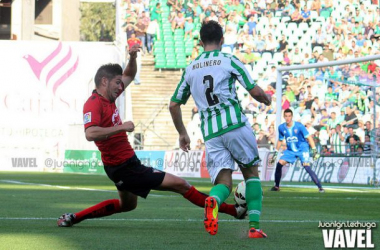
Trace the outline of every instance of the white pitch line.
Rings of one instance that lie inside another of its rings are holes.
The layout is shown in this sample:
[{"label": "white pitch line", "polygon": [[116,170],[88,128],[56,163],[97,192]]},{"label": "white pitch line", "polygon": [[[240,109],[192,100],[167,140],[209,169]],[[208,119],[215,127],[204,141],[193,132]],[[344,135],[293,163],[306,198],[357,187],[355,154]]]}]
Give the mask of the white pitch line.
[{"label": "white pitch line", "polygon": [[[376,191],[380,191],[380,189],[371,187],[360,187],[342,186],[327,186],[323,185],[323,188],[327,190],[331,190],[347,192],[365,192]],[[314,185],[301,185],[283,184],[285,185],[280,185],[284,187],[301,188],[318,188]]]},{"label": "white pitch line", "polygon": [[[72,187],[56,185],[45,184],[39,183],[35,183],[23,182],[11,180],[0,180],[0,182],[15,184],[24,185],[28,185],[39,186],[55,188],[62,189],[80,190],[85,191],[91,191],[106,192],[117,193],[117,191],[113,190],[96,189],[90,188]],[[164,196],[166,195],[149,194],[149,196]]]},{"label": "white pitch line", "polygon": [[[150,219],[134,218],[136,219],[130,218],[131,219],[123,218],[114,219],[106,218],[100,218],[96,219],[90,219],[86,221],[120,221],[143,222],[202,222],[205,220],[201,219],[175,219],[155,218]],[[319,220],[260,220],[260,222],[267,223],[318,223],[321,221]],[[53,218],[29,217],[0,217],[0,220],[32,220],[30,221],[37,220],[57,220],[57,218]],[[240,223],[245,222],[246,224],[247,220],[225,219],[221,219],[220,222]],[[367,222],[370,220],[354,220],[356,221],[360,221]],[[372,222],[379,223],[380,221],[375,221],[371,220],[370,222]],[[323,221],[329,221],[327,220],[320,220]],[[339,220],[342,221],[344,220]]]}]

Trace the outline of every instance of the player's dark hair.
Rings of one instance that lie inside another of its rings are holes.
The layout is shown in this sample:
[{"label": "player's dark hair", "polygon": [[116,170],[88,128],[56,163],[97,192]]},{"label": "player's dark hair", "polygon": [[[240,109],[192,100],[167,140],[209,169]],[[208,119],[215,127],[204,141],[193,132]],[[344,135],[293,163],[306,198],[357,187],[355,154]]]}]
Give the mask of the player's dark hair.
[{"label": "player's dark hair", "polygon": [[95,79],[94,79],[96,87],[99,87],[101,83],[102,78],[105,77],[110,81],[115,77],[119,75],[122,75],[122,69],[120,65],[118,64],[114,64],[110,63],[108,64],[102,65],[98,70],[95,76]]},{"label": "player's dark hair", "polygon": [[287,108],[284,112],[284,114],[287,113],[291,113],[293,116],[293,111],[292,110],[288,108],[288,110]]},{"label": "player's dark hair", "polygon": [[223,36],[223,30],[221,26],[218,22],[211,20],[206,22],[205,23],[204,21],[200,30],[200,34],[201,40],[202,41],[204,45],[211,44],[219,44]]}]

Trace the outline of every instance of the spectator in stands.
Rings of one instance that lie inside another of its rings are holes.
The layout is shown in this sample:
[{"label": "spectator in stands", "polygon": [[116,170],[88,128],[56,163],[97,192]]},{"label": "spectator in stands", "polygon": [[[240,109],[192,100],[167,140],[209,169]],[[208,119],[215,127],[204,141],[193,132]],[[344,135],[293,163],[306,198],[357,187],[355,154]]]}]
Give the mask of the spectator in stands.
[{"label": "spectator in stands", "polygon": [[301,13],[302,18],[302,22],[306,22],[306,23],[310,24],[311,18],[311,12],[307,7],[307,5],[305,5]]},{"label": "spectator in stands", "polygon": [[196,105],[192,108],[191,112],[192,112],[191,120],[193,120],[195,114],[198,114],[198,109]]},{"label": "spectator in stands", "polygon": [[325,95],[325,100],[330,102],[335,101],[339,100],[338,99],[338,97],[336,93],[334,91],[333,93],[333,89],[332,86],[328,86],[327,91],[327,93]]},{"label": "spectator in stands", "polygon": [[311,6],[311,11],[315,11],[318,13],[318,17],[320,15],[321,5],[321,4],[320,0],[313,0]]},{"label": "spectator in stands", "polygon": [[371,137],[371,132],[373,128],[371,121],[367,121],[365,124],[365,130],[364,128],[365,134],[365,135]]},{"label": "spectator in stands", "polygon": [[335,154],[343,154],[345,151],[345,135],[343,131],[341,129],[341,125],[339,124],[337,124],[336,128],[332,128],[331,130],[330,137],[330,144],[331,144]]},{"label": "spectator in stands", "polygon": [[276,66],[272,65],[269,71],[269,68],[265,73],[263,77],[263,79],[266,79],[275,90],[276,80],[277,82],[277,77]]},{"label": "spectator in stands", "polygon": [[325,41],[326,37],[322,32],[321,28],[318,28],[317,32],[313,39],[311,45],[313,51],[316,46],[320,46],[323,47],[325,45]]},{"label": "spectator in stands", "polygon": [[320,99],[316,96],[317,97],[314,97],[311,108],[311,111],[312,117],[316,118],[314,117],[318,116],[316,115],[320,113],[321,106],[319,100]]},{"label": "spectator in stands", "polygon": [[323,156],[330,156],[332,153],[328,147],[327,145],[323,145],[322,147],[321,154]]},{"label": "spectator in stands", "polygon": [[195,17],[199,17],[201,22],[203,21],[203,10],[201,6],[199,5],[198,1],[195,1],[191,4],[193,4],[193,8]]},{"label": "spectator in stands", "polygon": [[364,16],[365,15],[361,15],[361,13],[359,9],[357,8],[356,7],[355,13],[353,18],[355,22],[359,22],[359,23],[363,22]]},{"label": "spectator in stands", "polygon": [[257,18],[256,17],[252,15],[253,16],[250,16],[247,23],[245,23],[243,29],[248,31],[248,34],[251,35],[256,35]]},{"label": "spectator in stands", "polygon": [[334,59],[334,55],[333,50],[331,45],[326,45],[325,44],[324,49],[322,53],[322,55],[326,60],[327,61],[333,61]]},{"label": "spectator in stands", "polygon": [[151,19],[151,21],[156,20],[158,21],[156,22],[160,22],[161,20],[161,15],[160,17],[161,11],[161,5],[158,1],[155,6],[150,13]]},{"label": "spectator in stands", "polygon": [[371,41],[374,37],[374,39],[379,40],[380,38],[380,19],[377,25],[374,25],[375,29],[374,27],[374,31],[373,33],[370,37]]},{"label": "spectator in stands", "polygon": [[[346,114],[343,122],[341,123],[344,125],[350,130],[353,129],[351,130],[358,128],[358,118],[354,111],[356,110],[354,108],[346,107]],[[353,133],[350,133],[350,135],[353,135]]]},{"label": "spectator in stands", "polygon": [[172,31],[174,32],[175,29],[184,29],[185,21],[185,19],[182,12],[178,12],[176,17],[174,19],[172,23]]},{"label": "spectator in stands", "polygon": [[139,15],[145,10],[145,8],[144,4],[142,0],[137,0],[133,5],[135,6],[133,6],[134,8],[136,13]]},{"label": "spectator in stands", "polygon": [[127,41],[128,48],[132,48],[135,44],[138,44],[141,48],[142,44],[142,43],[140,39],[136,38],[136,34],[134,33],[132,33],[131,35],[131,39],[130,37]]},{"label": "spectator in stands", "polygon": [[326,11],[330,13],[330,15],[333,10],[333,1],[331,0],[324,0],[324,2],[321,6],[321,11]]},{"label": "spectator in stands", "polygon": [[369,135],[365,135],[365,141],[363,145],[363,152],[366,153],[371,153],[372,150],[370,149],[372,148],[370,136]]},{"label": "spectator in stands", "polygon": [[246,3],[245,9],[244,11],[244,15],[247,20],[248,20],[252,17],[254,17],[260,13],[261,12],[254,8],[252,8],[250,3]]},{"label": "spectator in stands", "polygon": [[127,41],[130,37],[131,39],[132,34],[135,34],[135,26],[132,24],[127,24],[125,31],[126,33]]},{"label": "spectator in stands", "polygon": [[290,102],[291,106],[296,100],[296,97],[294,92],[291,86],[289,85],[286,86],[286,91],[285,89],[284,94],[289,102]]},{"label": "spectator in stands", "polygon": [[205,145],[200,138],[199,140],[198,138],[197,143],[195,147],[195,150],[205,150]]},{"label": "spectator in stands", "polygon": [[332,111],[334,112],[331,112],[331,115],[327,123],[327,130],[330,131],[332,129],[338,127],[336,126],[342,122],[343,121],[336,116],[336,112]]},{"label": "spectator in stands", "polygon": [[254,115],[258,113],[258,104],[249,94],[249,98],[244,100],[248,100],[246,104],[244,105],[243,101],[242,103],[242,107],[244,108],[244,113],[250,114]]},{"label": "spectator in stands", "polygon": [[277,0],[276,3],[275,7],[276,11],[282,11],[285,6],[285,0]]},{"label": "spectator in stands", "polygon": [[351,154],[352,155],[356,155],[358,147],[359,147],[358,141],[356,140],[354,136],[349,136],[346,141],[347,147],[347,153]]},{"label": "spectator in stands", "polygon": [[187,19],[186,17],[185,27],[184,29],[185,33],[184,38],[187,39],[188,35],[191,39],[193,36],[193,32],[195,28],[195,25],[194,25],[192,17],[188,17]]},{"label": "spectator in stands", "polygon": [[364,122],[361,120],[359,120],[358,123],[358,127],[355,132],[355,133],[359,138],[361,143],[364,143],[365,141],[365,137]]},{"label": "spectator in stands", "polygon": [[324,108],[325,109],[321,109],[321,115],[316,117],[317,125],[313,127],[318,131],[319,131],[323,128],[327,130],[328,122],[330,120],[330,116],[328,114],[326,109]]},{"label": "spectator in stands", "polygon": [[292,6],[288,0],[285,1],[285,6],[282,11],[281,15],[284,16],[291,16],[293,13],[295,9],[293,5]]},{"label": "spectator in stands", "polygon": [[257,137],[257,143],[259,148],[263,148],[270,149],[270,141],[268,135],[265,131],[261,130],[259,130],[259,133]]},{"label": "spectator in stands", "polygon": [[146,49],[146,38],[145,40],[147,27],[143,22],[143,19],[138,19],[138,23],[136,24],[136,28],[135,32],[136,38],[140,40],[141,41],[142,49],[142,53],[145,53]]},{"label": "spectator in stands", "polygon": [[371,22],[370,22],[365,26],[364,31],[364,35],[365,39],[369,40],[374,33],[373,23]]},{"label": "spectator in stands", "polygon": [[278,47],[278,44],[276,40],[272,38],[274,37],[273,36],[272,34],[268,34],[267,38],[265,42],[266,46],[264,52],[267,52],[271,53],[271,54],[273,58],[274,51],[275,53]]},{"label": "spectator in stands", "polygon": [[296,8],[290,17],[292,18],[288,21],[287,22],[297,23],[298,24],[302,22],[303,20],[303,18],[299,10]]},{"label": "spectator in stands", "polygon": [[196,59],[199,55],[199,50],[197,46],[194,46],[193,49],[192,53],[191,58],[192,61]]},{"label": "spectator in stands", "polygon": [[289,72],[289,77],[287,81],[289,85],[296,87],[295,85],[296,85],[298,81],[296,77],[295,78],[292,72]]},{"label": "spectator in stands", "polygon": [[243,49],[248,48],[249,48],[252,50],[250,51],[255,50],[255,42],[252,35],[250,35],[244,31],[244,33],[242,39],[243,45]]},{"label": "spectator in stands", "polygon": [[194,5],[191,3],[187,3],[187,8],[186,8],[184,16],[185,16],[185,19],[188,19],[190,16],[193,20],[195,16]]},{"label": "spectator in stands", "polygon": [[268,130],[268,134],[267,134],[269,141],[270,144],[273,145],[274,145],[276,140],[276,136],[274,126],[273,124],[269,126]]},{"label": "spectator in stands", "polygon": [[283,54],[283,59],[282,64],[285,65],[289,65],[291,64],[291,60],[289,56],[289,53],[286,51],[284,51]]},{"label": "spectator in stands", "polygon": [[226,31],[224,35],[224,43],[222,46],[222,50],[224,47],[228,47],[231,49],[231,53],[232,53],[234,49],[237,42],[237,33],[236,28],[232,25],[227,25],[226,27]]},{"label": "spectator in stands", "polygon": [[288,51],[288,43],[286,39],[286,36],[283,34],[282,34],[281,39],[278,43],[279,45],[279,47],[277,51],[278,52],[284,53],[282,52]]},{"label": "spectator in stands", "polygon": [[245,52],[243,56],[242,61],[245,65],[246,64],[250,65],[253,70],[254,64],[254,62],[258,61],[261,58],[257,56],[253,53],[252,52],[250,47],[247,47],[245,50]]},{"label": "spectator in stands", "polygon": [[140,20],[141,18],[143,23],[147,28],[150,22],[150,18],[147,16],[146,11],[142,11],[140,17],[139,15]]},{"label": "spectator in stands", "polygon": [[294,52],[290,55],[291,63],[296,65],[300,65],[301,64],[303,59],[298,47],[295,47],[294,50]]},{"label": "spectator in stands", "polygon": [[262,54],[266,47],[266,43],[265,42],[262,38],[261,34],[258,34],[257,39],[255,42],[255,47],[257,49],[253,52],[257,52],[261,54]]},{"label": "spectator in stands", "polygon": [[290,108],[290,103],[285,94],[283,94],[282,97],[282,103],[281,101],[282,110],[286,110],[286,109]]},{"label": "spectator in stands", "polygon": [[160,40],[161,37],[160,36],[159,25],[157,19],[153,19],[149,24],[146,31],[147,37],[147,50],[149,54],[152,52],[153,38],[155,38],[158,40]]},{"label": "spectator in stands", "polygon": [[340,34],[344,36],[348,35],[347,34],[347,19],[342,19],[340,24],[339,26],[337,22],[334,28],[334,33],[336,34]]}]

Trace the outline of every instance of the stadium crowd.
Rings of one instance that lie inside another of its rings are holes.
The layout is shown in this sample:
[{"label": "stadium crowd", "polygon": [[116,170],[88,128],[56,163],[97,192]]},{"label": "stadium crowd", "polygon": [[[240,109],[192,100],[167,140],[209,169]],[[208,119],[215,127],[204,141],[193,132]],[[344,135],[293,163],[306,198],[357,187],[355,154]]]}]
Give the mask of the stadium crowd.
[{"label": "stadium crowd", "polygon": [[[276,131],[274,124],[276,109],[276,68],[280,65],[298,65],[347,59],[380,54],[380,13],[378,1],[338,0],[314,0],[310,1],[290,0],[254,0],[248,1],[240,0],[173,0],[154,2],[139,0],[123,0],[125,14],[125,26],[129,47],[139,39],[147,52],[151,53],[155,41],[160,39],[160,27],[162,20],[161,5],[169,6],[170,10],[169,20],[173,32],[177,29],[185,29],[185,39],[194,39],[194,48],[189,60],[196,58],[201,52],[198,40],[199,23],[209,20],[219,21],[225,32],[222,51],[233,54],[243,62],[253,78],[273,99],[272,106],[266,107],[253,100],[237,83],[237,92],[243,109],[250,121],[260,146],[271,149],[275,141]],[[282,109],[290,108],[294,110],[295,120],[302,122],[313,136],[322,154],[367,153],[371,151],[370,142],[375,133],[370,133],[379,124],[373,124],[374,108],[380,97],[378,92],[374,101],[372,90],[368,84],[380,84],[380,60],[361,63],[315,69],[284,72],[282,78]],[[199,129],[199,119],[197,112],[193,112],[193,118],[188,126],[190,133],[194,136],[192,148],[202,148],[202,136]]]}]

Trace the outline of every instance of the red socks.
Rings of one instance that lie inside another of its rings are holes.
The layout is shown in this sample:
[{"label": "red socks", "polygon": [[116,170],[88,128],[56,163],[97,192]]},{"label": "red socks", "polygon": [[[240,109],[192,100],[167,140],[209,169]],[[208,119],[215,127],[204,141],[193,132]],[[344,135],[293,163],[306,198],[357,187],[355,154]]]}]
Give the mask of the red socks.
[{"label": "red socks", "polygon": [[[78,223],[86,219],[98,218],[111,215],[117,213],[121,212],[119,199],[109,199],[111,200],[106,200],[100,203],[79,212],[75,213],[76,219],[75,217],[74,223]],[[209,196],[200,192],[193,186],[184,194],[184,198],[185,198],[194,204],[198,206],[203,208],[205,204],[205,199]],[[232,216],[236,216],[236,210],[234,205],[224,203],[220,205],[219,210],[221,213],[225,213]]]},{"label": "red socks", "polygon": [[[182,196],[194,204],[200,207],[204,208],[205,204],[205,199],[209,196],[205,194],[200,192],[193,186]],[[235,206],[230,204],[222,203],[219,208],[219,212],[228,214],[232,216],[236,216],[237,215],[236,211]]]},{"label": "red socks", "polygon": [[89,219],[102,217],[111,215],[115,213],[119,213],[121,212],[119,199],[109,199],[111,200],[106,200],[100,203],[81,211],[77,213],[75,213],[76,217],[74,223],[78,223],[85,219]]}]

